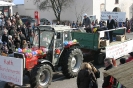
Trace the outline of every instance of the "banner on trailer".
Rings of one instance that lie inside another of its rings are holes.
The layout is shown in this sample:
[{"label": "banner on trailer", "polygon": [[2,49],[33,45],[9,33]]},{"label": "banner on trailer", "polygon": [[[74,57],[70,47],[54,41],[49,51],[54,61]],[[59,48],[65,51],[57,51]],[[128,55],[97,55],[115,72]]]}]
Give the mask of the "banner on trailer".
[{"label": "banner on trailer", "polygon": [[107,21],[109,19],[109,15],[113,18],[111,19],[117,20],[119,22],[125,22],[126,18],[126,13],[124,12],[101,12],[101,20],[103,21]]},{"label": "banner on trailer", "polygon": [[133,40],[132,40],[118,44],[110,46],[107,46],[106,49],[106,58],[112,58],[116,59],[128,54],[129,53],[133,51]]},{"label": "banner on trailer", "polygon": [[23,59],[21,59],[10,57],[0,56],[0,80],[3,81],[7,82],[11,82],[18,85],[23,85]]}]

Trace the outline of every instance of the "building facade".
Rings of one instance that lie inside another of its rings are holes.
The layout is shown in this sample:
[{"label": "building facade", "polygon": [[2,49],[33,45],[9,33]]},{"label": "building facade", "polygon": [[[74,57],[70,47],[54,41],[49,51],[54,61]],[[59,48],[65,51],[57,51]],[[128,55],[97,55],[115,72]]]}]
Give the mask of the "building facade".
[{"label": "building facade", "polygon": [[[83,14],[86,13],[89,15],[97,16],[96,17],[99,21],[100,19],[101,12],[107,10],[105,11],[125,12],[126,12],[126,17],[130,19],[133,15],[133,6],[132,4],[133,0],[127,0],[129,1],[123,0],[74,0],[74,2],[68,7],[64,10],[62,11],[61,16],[61,20],[77,21],[76,20],[82,21],[83,18]],[[38,11],[40,16],[40,18],[45,18],[51,21],[56,19],[56,16],[55,18],[54,13],[52,9],[47,10],[43,11],[40,11],[34,3],[33,1],[35,0],[24,0],[24,5],[19,5],[14,7],[14,12],[19,12],[21,16],[22,15],[26,15],[34,17],[34,11]]]}]

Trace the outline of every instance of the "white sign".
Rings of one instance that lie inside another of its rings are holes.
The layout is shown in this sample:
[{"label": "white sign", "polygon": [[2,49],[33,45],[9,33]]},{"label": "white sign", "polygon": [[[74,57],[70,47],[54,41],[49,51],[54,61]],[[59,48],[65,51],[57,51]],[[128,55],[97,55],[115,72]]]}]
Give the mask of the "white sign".
[{"label": "white sign", "polygon": [[111,19],[117,20],[119,22],[125,22],[126,18],[126,13],[124,12],[101,12],[101,20],[103,21],[107,21],[109,19],[109,15],[113,18]]},{"label": "white sign", "polygon": [[0,56],[0,80],[2,81],[11,82],[18,85],[23,85],[23,60],[21,59],[10,57],[8,57]]},{"label": "white sign", "polygon": [[104,31],[100,31],[99,34],[100,32],[100,38],[103,37],[104,37],[105,33]]},{"label": "white sign", "polygon": [[125,42],[111,46],[106,47],[106,58],[112,58],[116,59],[128,54],[129,53],[133,51],[133,40],[131,40],[126,42]]}]

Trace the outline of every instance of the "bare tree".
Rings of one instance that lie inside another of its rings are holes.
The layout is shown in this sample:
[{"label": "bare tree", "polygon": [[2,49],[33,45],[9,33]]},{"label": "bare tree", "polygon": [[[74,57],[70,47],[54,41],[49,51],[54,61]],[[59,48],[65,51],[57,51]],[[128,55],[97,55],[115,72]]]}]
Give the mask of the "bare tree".
[{"label": "bare tree", "polygon": [[40,10],[46,10],[47,8],[47,10],[51,8],[52,8],[52,9],[54,12],[55,16],[58,21],[60,21],[60,18],[62,10],[67,9],[65,8],[69,7],[69,5],[74,1],[72,0],[34,0],[34,2],[38,7]]},{"label": "bare tree", "polygon": [[[82,21],[82,17],[83,13],[87,12],[89,9],[90,8],[86,8],[86,4],[83,4],[80,9],[80,11],[77,11],[77,5],[75,5],[75,14],[77,21]],[[79,9],[78,8],[78,10],[79,10]]]}]

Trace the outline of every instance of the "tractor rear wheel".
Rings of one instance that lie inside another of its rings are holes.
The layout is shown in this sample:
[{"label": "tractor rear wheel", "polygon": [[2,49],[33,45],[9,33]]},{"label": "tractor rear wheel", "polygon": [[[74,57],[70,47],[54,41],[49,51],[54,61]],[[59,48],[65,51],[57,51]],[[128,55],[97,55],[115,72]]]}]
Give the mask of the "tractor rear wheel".
[{"label": "tractor rear wheel", "polygon": [[31,74],[31,88],[39,87],[40,86],[42,88],[48,88],[48,87],[51,83],[53,74],[52,76],[52,70],[51,66],[47,65],[49,64],[45,64],[43,65],[37,66],[32,69]]},{"label": "tractor rear wheel", "polygon": [[64,75],[68,78],[72,78],[76,76],[77,76],[78,73],[81,68],[83,61],[83,56],[81,50],[77,48],[73,49],[71,49],[68,51],[66,53],[63,60],[61,61],[63,61],[62,64],[63,62],[62,67],[62,71]]}]

